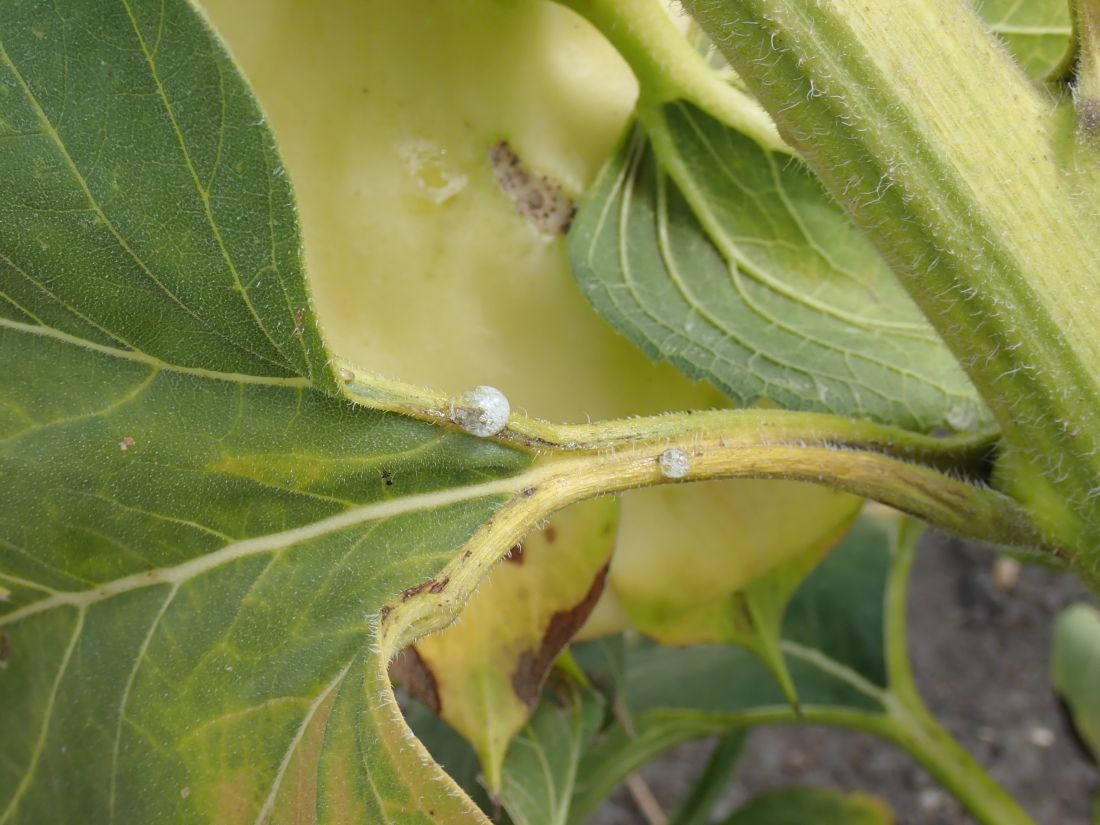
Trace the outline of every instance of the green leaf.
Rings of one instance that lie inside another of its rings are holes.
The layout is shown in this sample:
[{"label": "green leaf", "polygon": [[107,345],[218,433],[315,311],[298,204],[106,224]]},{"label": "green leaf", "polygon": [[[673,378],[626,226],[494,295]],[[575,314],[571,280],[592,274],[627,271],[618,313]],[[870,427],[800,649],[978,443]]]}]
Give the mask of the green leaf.
[{"label": "green leaf", "polygon": [[804,787],[792,787],[769,792],[756,797],[736,811],[722,825],[805,825],[810,822],[816,825],[892,825],[897,821],[885,803],[874,797],[860,793],[844,793],[836,790]]},{"label": "green leaf", "polygon": [[614,684],[619,719],[584,753],[571,822],[580,825],[623,779],[655,755],[680,742],[710,734],[724,734],[755,725],[801,721],[857,728],[897,743],[937,777],[984,822],[1030,822],[1017,805],[970,760],[922,708],[908,671],[904,639],[905,589],[916,535],[903,529],[891,554],[891,526],[866,518],[857,523],[851,534],[805,581],[786,612],[782,648],[801,701],[801,717],[790,708],[779,685],[758,658],[743,648],[713,645],[671,649],[638,640],[628,641],[621,664],[613,651],[580,649],[577,657],[591,669],[594,684]]},{"label": "green leaf", "polygon": [[1053,684],[1068,709],[1076,729],[1096,760],[1100,760],[1100,673],[1100,610],[1089,604],[1079,603],[1066,608],[1055,621],[1052,660]]},{"label": "green leaf", "polygon": [[569,819],[575,781],[584,751],[596,732],[602,717],[602,708],[598,698],[593,692],[571,682],[558,684],[548,694],[524,730],[512,740],[504,765],[502,803],[516,825],[566,825]]},{"label": "green leaf", "polygon": [[[771,671],[751,651],[731,645],[700,645],[684,648],[666,647],[630,635],[586,644],[574,649],[593,684],[605,693],[614,717],[587,747],[573,777],[556,776],[556,783],[575,782],[576,787],[568,822],[581,825],[625,778],[657,755],[682,742],[712,734],[728,735],[754,725],[799,720]],[[888,548],[890,527],[865,518],[826,560],[806,580],[786,612],[783,649],[808,720],[853,725],[890,737],[893,728],[884,711],[891,700],[885,686],[885,607],[891,574],[905,576],[904,566],[896,571]]]},{"label": "green leaf", "polygon": [[398,416],[358,408],[338,397],[307,297],[289,186],[260,113],[223,51],[187,3],[68,2],[50,7],[7,0],[0,5],[0,418],[0,577],[8,597],[0,606],[7,666],[0,675],[5,720],[0,745],[0,822],[286,822],[307,811],[312,821],[476,822],[474,808],[405,735],[389,690],[378,632],[389,604],[448,603],[446,564],[509,499],[523,496],[510,477],[530,464],[525,454]]},{"label": "green leaf", "polygon": [[640,116],[653,145],[637,131],[631,134],[588,193],[571,234],[571,256],[578,281],[596,308],[653,359],[668,359],[692,378],[707,379],[741,405],[765,400],[787,408],[855,415],[924,430],[946,425],[968,430],[986,421],[985,409],[957,363],[891,274],[883,260],[799,162],[767,150],[685,101],[642,107]]},{"label": "green leaf", "polygon": [[1070,0],[1029,0],[1023,3],[1016,0],[987,0],[976,7],[990,29],[998,35],[1029,75],[1037,79],[1044,79],[1060,64],[1068,46],[1071,32],[1069,6]]}]

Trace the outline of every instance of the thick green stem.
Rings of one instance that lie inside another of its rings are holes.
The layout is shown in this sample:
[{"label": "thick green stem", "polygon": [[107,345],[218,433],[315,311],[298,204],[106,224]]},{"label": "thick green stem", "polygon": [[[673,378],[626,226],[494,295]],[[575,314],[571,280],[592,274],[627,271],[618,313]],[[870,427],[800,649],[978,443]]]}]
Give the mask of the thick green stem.
[{"label": "thick green stem", "polygon": [[1100,287],[1100,202],[1092,160],[1073,138],[1072,110],[1056,106],[1020,72],[966,4],[956,0],[873,0],[859,4],[838,0],[686,0],[689,8],[777,121],[780,130],[883,253],[968,372],[998,418],[1012,452],[1002,466],[1002,484],[1029,507],[1048,534],[1073,547],[1076,563],[1094,582],[1100,568],[1100,329],[1093,312]]}]

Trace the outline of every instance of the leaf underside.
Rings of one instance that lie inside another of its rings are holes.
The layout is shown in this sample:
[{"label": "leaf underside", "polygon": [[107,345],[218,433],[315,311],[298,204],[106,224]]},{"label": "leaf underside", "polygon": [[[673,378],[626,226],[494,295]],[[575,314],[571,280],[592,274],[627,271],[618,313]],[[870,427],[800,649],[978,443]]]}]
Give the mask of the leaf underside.
[{"label": "leaf underside", "polygon": [[797,160],[770,152],[685,101],[662,105],[642,119],[654,142],[635,130],[589,192],[571,232],[571,256],[579,284],[599,311],[654,359],[668,359],[692,378],[708,380],[741,405],[766,400],[786,408],[867,417],[922,431],[945,425],[964,429],[982,425],[987,415],[973,387],[877,253]]},{"label": "leaf underside", "polygon": [[0,1],[0,387],[0,623],[6,667],[0,670],[0,823],[81,822],[288,822],[475,821],[468,802],[403,734],[373,635],[377,612],[404,589],[434,577],[511,493],[502,480],[528,466],[527,455],[395,415],[360,409],[338,398],[305,287],[291,191],[260,112],[219,44],[187,3],[67,1],[51,5]]}]

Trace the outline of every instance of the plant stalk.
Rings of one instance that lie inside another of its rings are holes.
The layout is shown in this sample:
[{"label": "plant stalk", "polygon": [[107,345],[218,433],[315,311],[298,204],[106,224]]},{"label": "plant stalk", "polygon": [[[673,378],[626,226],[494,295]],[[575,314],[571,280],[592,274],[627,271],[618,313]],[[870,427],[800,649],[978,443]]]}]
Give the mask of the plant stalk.
[{"label": "plant stalk", "polygon": [[1096,324],[1096,297],[1100,292],[1100,195],[1097,156],[1076,140],[1073,108],[1067,103],[1058,107],[1023,75],[967,4],[954,0],[849,3],[844,0],[686,0],[685,4],[772,115],[781,132],[876,245],[969,374],[998,419],[1009,449],[999,468],[1001,487],[1024,503],[1048,535],[1070,548],[1077,568],[1095,585],[1100,581],[1100,324]]}]

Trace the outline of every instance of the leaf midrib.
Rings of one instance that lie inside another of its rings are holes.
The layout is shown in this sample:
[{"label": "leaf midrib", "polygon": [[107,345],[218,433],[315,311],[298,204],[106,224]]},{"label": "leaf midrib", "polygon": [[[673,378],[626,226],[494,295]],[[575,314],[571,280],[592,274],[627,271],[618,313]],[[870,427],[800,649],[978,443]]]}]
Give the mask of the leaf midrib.
[{"label": "leaf midrib", "polygon": [[347,510],[304,526],[233,542],[213,551],[168,568],[157,568],[123,577],[81,591],[61,591],[0,617],[0,627],[12,624],[48,610],[64,606],[83,608],[123,593],[150,586],[181,583],[231,562],[263,553],[276,551],[338,531],[373,521],[435,509],[478,499],[518,493],[545,474],[545,470],[531,470],[509,478],[371,503]]}]

